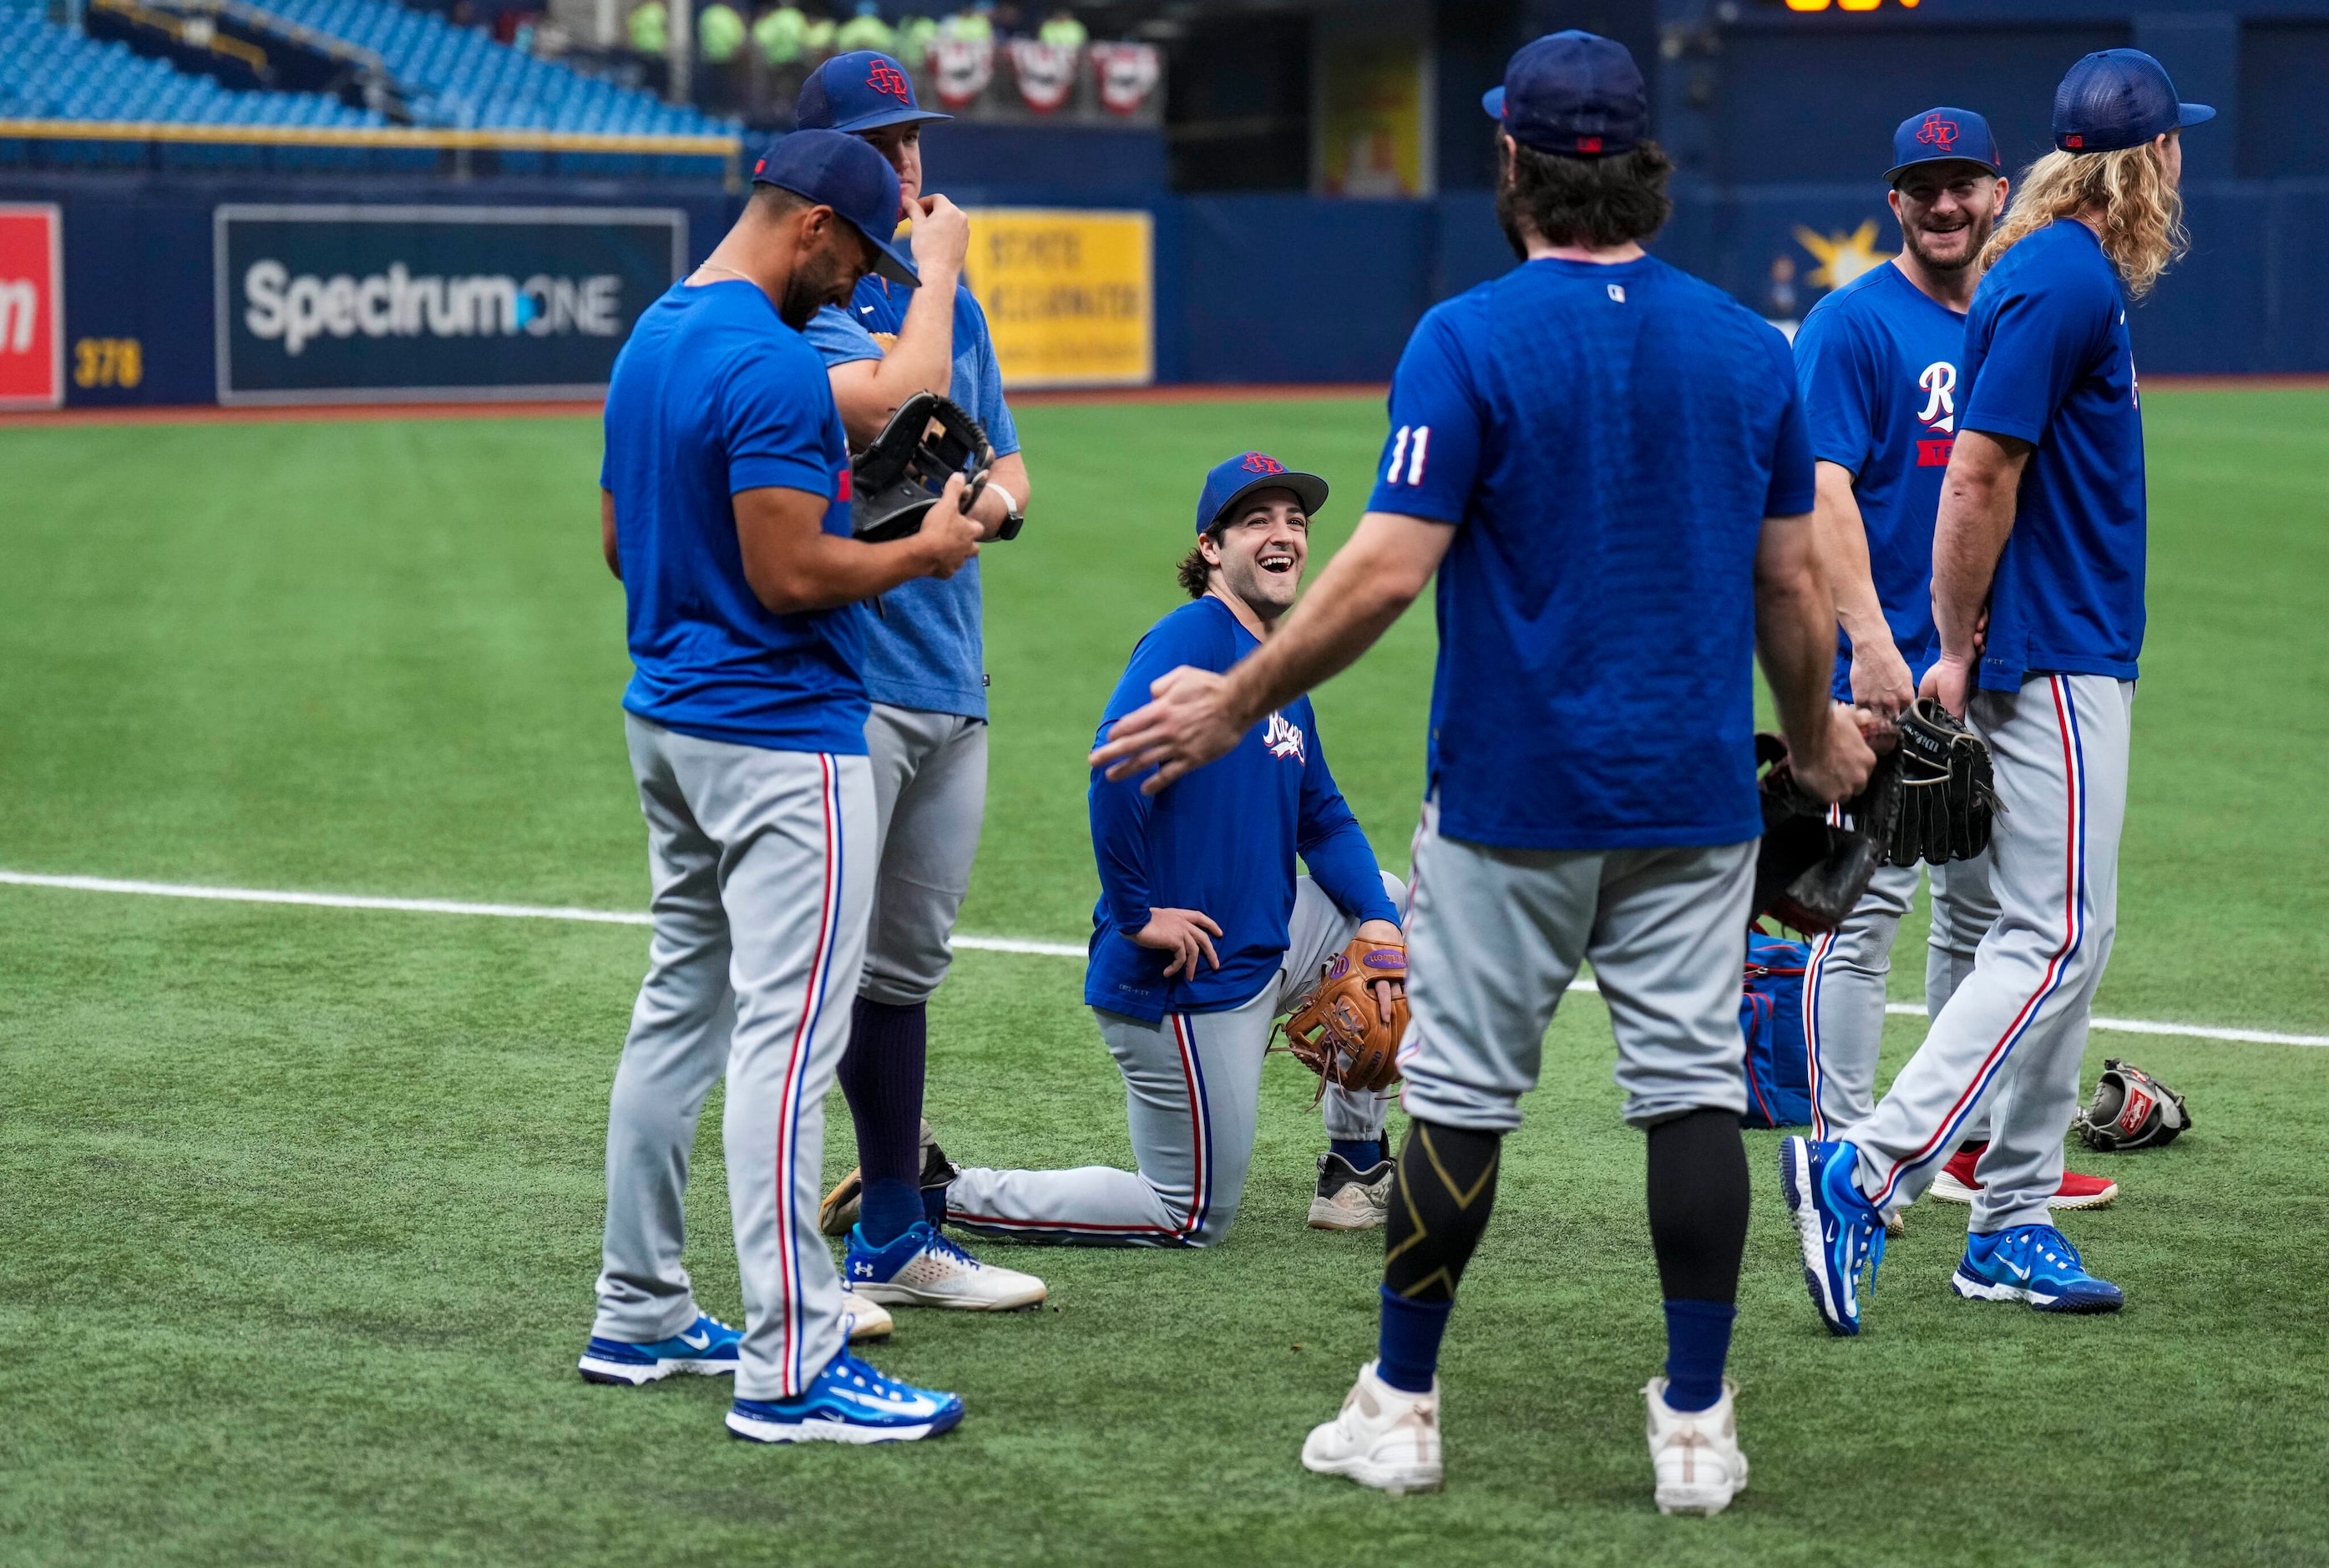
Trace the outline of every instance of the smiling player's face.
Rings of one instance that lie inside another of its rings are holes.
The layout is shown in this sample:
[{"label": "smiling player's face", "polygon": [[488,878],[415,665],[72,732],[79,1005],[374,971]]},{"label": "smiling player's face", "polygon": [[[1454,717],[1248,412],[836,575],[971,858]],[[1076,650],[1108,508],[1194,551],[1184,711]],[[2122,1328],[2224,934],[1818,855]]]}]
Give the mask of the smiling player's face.
[{"label": "smiling player's face", "polygon": [[1202,547],[1224,590],[1250,607],[1264,623],[1273,622],[1293,606],[1306,562],[1308,520],[1297,497],[1289,490],[1271,487],[1244,497],[1216,540],[1208,535]]},{"label": "smiling player's face", "polygon": [[1904,173],[1891,192],[1891,205],[1900,224],[1905,247],[1926,267],[1938,272],[1955,272],[1971,265],[1980,253],[2004,205],[2007,183],[1981,165],[1968,162],[1945,162],[1915,167]]}]

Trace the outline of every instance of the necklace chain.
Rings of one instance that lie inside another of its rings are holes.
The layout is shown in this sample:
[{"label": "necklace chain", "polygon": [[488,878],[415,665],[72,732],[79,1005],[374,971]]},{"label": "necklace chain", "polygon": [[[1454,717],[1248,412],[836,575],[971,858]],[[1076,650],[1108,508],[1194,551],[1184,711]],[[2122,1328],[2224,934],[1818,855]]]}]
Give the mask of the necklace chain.
[{"label": "necklace chain", "polygon": [[708,260],[698,267],[698,271],[712,271],[725,273],[731,277],[749,282],[757,281],[749,275],[729,267]]}]

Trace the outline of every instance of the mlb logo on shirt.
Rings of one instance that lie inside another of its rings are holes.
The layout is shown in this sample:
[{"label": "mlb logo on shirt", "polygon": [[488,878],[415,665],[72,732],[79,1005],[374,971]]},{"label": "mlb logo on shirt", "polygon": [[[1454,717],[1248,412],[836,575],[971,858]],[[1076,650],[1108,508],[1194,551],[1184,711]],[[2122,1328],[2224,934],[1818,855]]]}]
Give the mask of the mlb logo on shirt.
[{"label": "mlb logo on shirt", "polygon": [[0,408],[36,408],[59,407],[63,401],[63,320],[61,210],[53,204],[0,204]]}]

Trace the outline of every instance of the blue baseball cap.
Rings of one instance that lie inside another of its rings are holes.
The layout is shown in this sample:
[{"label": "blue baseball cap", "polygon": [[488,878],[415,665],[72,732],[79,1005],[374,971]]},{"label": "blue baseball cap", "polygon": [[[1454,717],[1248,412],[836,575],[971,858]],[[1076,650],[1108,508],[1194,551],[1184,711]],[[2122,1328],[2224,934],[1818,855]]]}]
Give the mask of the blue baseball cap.
[{"label": "blue baseball cap", "polygon": [[1293,491],[1307,514],[1315,516],[1329,496],[1328,483],[1315,474],[1289,470],[1277,459],[1264,453],[1249,451],[1225,460],[1210,470],[1198,502],[1195,531],[1201,535],[1212,530],[1242,498],[1258,490],[1278,486]]},{"label": "blue baseball cap", "polygon": [[893,125],[951,120],[952,115],[919,108],[910,73],[895,58],[876,51],[856,51],[830,58],[808,75],[797,94],[796,124],[801,128],[832,129],[854,134]]},{"label": "blue baseball cap", "polygon": [[2179,102],[2172,80],[2155,59],[2139,50],[2122,48],[2089,53],[2075,64],[2058,85],[2051,124],[2057,150],[2087,154],[2139,146],[2171,130],[2200,124],[2214,117],[2217,110],[2207,105]]},{"label": "blue baseball cap", "polygon": [[894,240],[901,201],[898,174],[885,157],[864,141],[835,131],[812,128],[778,136],[753,165],[752,183],[775,185],[832,209],[869,240],[876,253],[874,270],[885,278],[914,287],[920,283],[910,255],[900,250]]},{"label": "blue baseball cap", "polygon": [[1628,152],[1647,136],[1648,106],[1643,77],[1627,48],[1612,40],[1574,29],[1544,35],[1522,47],[1508,61],[1504,84],[1483,95],[1483,108],[1518,143],[1540,151],[1568,155],[1594,155]]},{"label": "blue baseball cap", "polygon": [[1947,162],[1968,162],[1984,165],[1993,175],[2004,173],[1995,142],[1985,119],[1975,112],[1941,106],[1903,120],[1893,134],[1894,164],[1883,176],[1889,185],[1909,169],[1922,164]]}]

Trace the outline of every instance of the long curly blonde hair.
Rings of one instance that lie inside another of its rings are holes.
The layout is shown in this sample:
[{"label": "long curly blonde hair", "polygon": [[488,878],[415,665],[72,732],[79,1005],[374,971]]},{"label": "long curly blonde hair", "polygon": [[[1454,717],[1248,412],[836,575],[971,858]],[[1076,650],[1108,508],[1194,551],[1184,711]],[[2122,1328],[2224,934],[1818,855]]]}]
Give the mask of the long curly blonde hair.
[{"label": "long curly blonde hair", "polygon": [[2017,242],[2060,219],[2086,218],[2098,229],[2101,248],[2117,270],[2131,299],[2147,294],[2165,269],[2187,251],[2190,239],[2183,223],[2181,197],[2149,144],[2130,148],[2092,154],[2049,153],[2024,171],[2005,216],[1984,248],[1979,263],[1985,273]]}]

